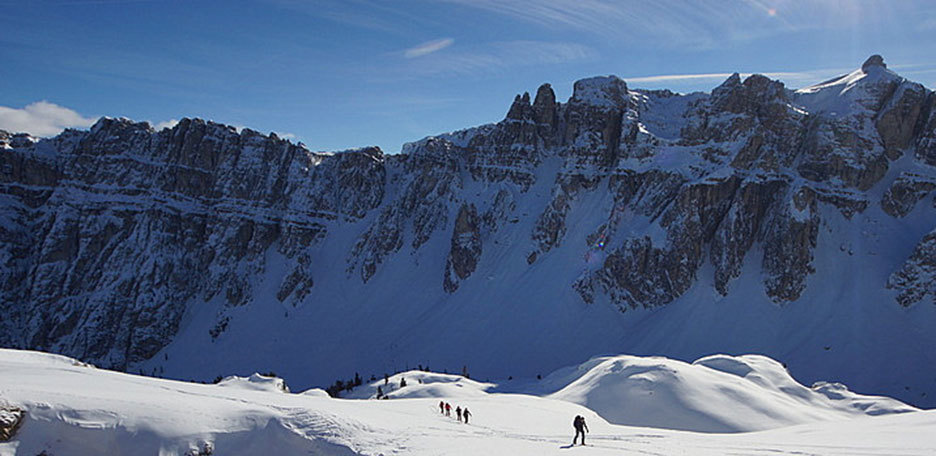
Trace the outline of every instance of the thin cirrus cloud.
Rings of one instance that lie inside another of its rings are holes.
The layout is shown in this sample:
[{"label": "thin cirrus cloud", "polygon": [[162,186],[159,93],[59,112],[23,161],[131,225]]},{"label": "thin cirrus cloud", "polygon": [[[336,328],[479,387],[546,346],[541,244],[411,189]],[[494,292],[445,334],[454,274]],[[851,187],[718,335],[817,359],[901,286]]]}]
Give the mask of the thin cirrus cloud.
[{"label": "thin cirrus cloud", "polygon": [[[717,80],[729,78],[733,73],[692,73],[688,74],[679,74],[659,75],[627,78],[627,82],[642,83],[651,83],[676,82],[698,80]],[[814,73],[808,72],[772,72],[770,73],[759,73],[772,78],[785,79],[787,78],[800,79],[811,76]],[[754,73],[741,73],[740,75],[743,79]]]},{"label": "thin cirrus cloud", "polygon": [[[726,79],[734,73],[692,73],[657,75],[623,78],[630,84],[636,84],[663,85],[668,84],[712,82],[717,83]],[[854,69],[840,68],[829,68],[795,72],[766,72],[758,73],[773,79],[781,80],[789,87],[800,87],[814,84],[832,77],[848,73]],[[740,78],[746,78],[755,73],[739,73]]]},{"label": "thin cirrus cloud", "polygon": [[91,126],[98,118],[86,117],[71,109],[44,100],[29,104],[22,108],[13,108],[0,106],[0,129],[12,132],[24,132],[39,137],[53,136],[68,128],[86,128]]},{"label": "thin cirrus cloud", "polygon": [[[725,29],[718,25],[759,17],[768,15],[748,2],[682,2],[674,0],[659,0],[654,2],[636,1],[582,0],[445,0],[450,2],[507,16],[551,29],[566,29],[584,31],[608,38],[640,38],[662,44],[686,46],[690,44],[703,46],[724,39]],[[740,31],[732,30],[732,37],[741,36]]]},{"label": "thin cirrus cloud", "polygon": [[403,54],[405,58],[410,59],[421,57],[439,51],[448,47],[454,43],[454,39],[450,38],[443,38],[426,42],[405,50]]},{"label": "thin cirrus cloud", "polygon": [[469,76],[501,71],[511,68],[526,66],[558,64],[595,59],[598,53],[587,46],[574,43],[516,40],[510,41],[480,44],[459,52],[451,52],[427,55],[426,59],[432,59],[432,65],[414,62],[399,67],[392,76],[417,77],[445,75],[451,74]]},{"label": "thin cirrus cloud", "polygon": [[723,47],[728,43],[743,41],[810,29],[838,29],[867,27],[871,24],[892,23],[899,12],[912,12],[925,2],[914,0],[895,2],[887,0],[866,0],[859,2],[816,0],[658,0],[650,2],[642,0],[443,0],[450,3],[509,17],[549,29],[582,31],[606,38],[621,39],[639,39],[641,43],[662,47],[695,48],[712,48]]}]

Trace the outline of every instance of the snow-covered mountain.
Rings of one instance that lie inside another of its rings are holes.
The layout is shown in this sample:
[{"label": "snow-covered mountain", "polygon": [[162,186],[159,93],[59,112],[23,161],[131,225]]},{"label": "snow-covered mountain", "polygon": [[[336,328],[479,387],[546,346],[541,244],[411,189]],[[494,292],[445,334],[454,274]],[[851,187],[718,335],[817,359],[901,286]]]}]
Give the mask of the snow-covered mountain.
[{"label": "snow-covered mountain", "polygon": [[[478,383],[458,376],[418,371],[407,372],[360,387],[354,392],[373,393],[379,385],[389,391],[390,400],[329,398],[321,389],[292,394],[280,379],[261,376],[229,377],[212,386],[144,377],[102,370],[66,357],[26,351],[0,350],[0,455],[68,454],[77,456],[106,454],[206,456],[210,454],[423,455],[500,454],[523,455],[559,454],[570,447],[572,416],[584,415],[589,428],[587,452],[599,454],[700,454],[929,455],[936,449],[931,437],[936,411],[920,411],[888,398],[856,396],[840,385],[807,388],[792,381],[777,362],[763,357],[713,356],[688,364],[663,358],[614,357],[598,359],[564,369],[541,379],[514,380],[511,386]],[[468,425],[441,414],[438,405],[440,400],[472,411]],[[730,431],[760,428],[761,432],[718,434],[680,431],[673,428]],[[598,410],[583,407],[575,398],[597,399]],[[639,426],[618,423],[660,420]],[[554,395],[543,392],[560,387]]]},{"label": "snow-covered mountain", "polygon": [[936,187],[936,95],[888,70],[878,55],[848,75],[795,91],[764,76],[733,76],[709,93],[680,94],[632,89],[615,76],[578,80],[568,102],[558,103],[549,84],[516,98],[502,122],[420,140],[389,156],[376,148],[319,154],[280,138],[194,119],[157,132],[147,124],[105,117],[88,131],[70,131],[39,142],[25,135],[0,133],[0,346],[52,351],[104,366],[184,379],[273,370],[298,386],[326,385],[338,378],[393,372],[421,364],[459,372],[467,364],[475,378],[537,375],[603,353],[659,354],[689,361],[713,353],[760,353],[784,361],[799,382],[840,381],[863,393],[888,394],[920,406],[936,406],[936,262],[936,214],[930,194]]}]

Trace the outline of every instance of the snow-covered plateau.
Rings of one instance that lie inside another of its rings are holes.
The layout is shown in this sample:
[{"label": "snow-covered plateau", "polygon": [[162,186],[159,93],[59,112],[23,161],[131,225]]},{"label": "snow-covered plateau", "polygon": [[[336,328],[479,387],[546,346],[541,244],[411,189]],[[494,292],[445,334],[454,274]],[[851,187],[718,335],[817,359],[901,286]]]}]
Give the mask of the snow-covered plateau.
[{"label": "snow-covered plateau", "polygon": [[[809,388],[796,383],[778,362],[762,356],[709,356],[691,364],[659,357],[616,356],[596,358],[543,377],[496,382],[477,382],[460,376],[420,371],[404,372],[354,388],[351,399],[333,399],[317,389],[292,394],[280,379],[261,376],[228,377],[215,384],[188,383],[108,371],[61,356],[27,351],[0,349],[0,436],[13,426],[4,416],[19,416],[13,438],[0,444],[0,455],[191,455],[266,454],[289,455],[466,455],[489,454],[537,455],[584,451],[590,454],[679,455],[773,454],[778,455],[933,455],[936,449],[931,430],[936,426],[936,411],[921,411],[889,398],[855,395],[841,385],[819,384]],[[583,415],[589,430],[585,447],[571,445],[572,417]],[[456,418],[455,407],[471,411],[467,425]],[[451,417],[440,412],[440,400],[452,405]],[[378,386],[390,399],[376,400]]]},{"label": "snow-covered plateau", "polygon": [[[800,385],[826,381],[825,394],[850,396],[835,385],[844,384],[857,394],[884,394],[916,407],[936,407],[936,94],[890,70],[878,55],[846,75],[795,91],[762,75],[731,76],[708,94],[636,89],[613,75],[576,81],[569,99],[560,103],[549,83],[515,98],[502,121],[411,142],[397,155],[372,147],[341,152],[315,152],[277,136],[192,118],[158,131],[146,122],[104,117],[87,131],[71,130],[45,140],[0,131],[0,347],[55,353],[108,369],[182,380],[209,381],[220,376],[275,372],[295,389],[325,387],[358,374],[367,378],[429,365],[435,372],[469,372],[474,379],[532,378],[603,355],[663,356],[688,363],[715,354],[759,354],[781,361]],[[627,425],[665,425],[700,430],[753,430],[738,422],[748,415],[746,389],[736,390],[733,418],[688,401],[680,406],[695,413],[666,424],[670,417],[605,410],[604,397],[640,405],[640,382],[625,389],[548,391]],[[809,402],[770,409],[771,427],[818,414]],[[674,388],[662,395],[685,398],[695,383],[654,370],[644,376]],[[634,362],[608,361],[601,369],[631,373]],[[577,379],[601,385],[608,375]]]}]

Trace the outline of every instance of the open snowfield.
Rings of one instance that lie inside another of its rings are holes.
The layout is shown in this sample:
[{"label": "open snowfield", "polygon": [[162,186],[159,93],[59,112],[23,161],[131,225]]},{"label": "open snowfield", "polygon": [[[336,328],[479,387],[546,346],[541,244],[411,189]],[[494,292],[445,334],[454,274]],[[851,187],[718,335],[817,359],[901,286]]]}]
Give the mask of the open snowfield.
[{"label": "open snowfield", "polygon": [[[331,399],[320,390],[288,394],[281,380],[254,375],[248,378],[230,377],[215,386],[142,377],[98,369],[64,357],[28,351],[0,350],[0,399],[6,407],[24,409],[26,418],[12,441],[0,444],[0,455],[197,454],[245,454],[388,455],[491,454],[534,455],[585,452],[590,454],[691,455],[745,454],[750,455],[936,455],[936,411],[920,411],[892,399],[857,395],[836,384],[808,388],[793,382],[778,363],[763,356],[713,356],[690,364],[668,359],[624,356],[599,358],[560,370],[544,378],[493,383],[477,382],[453,375],[411,371],[356,388],[349,396],[360,399]],[[588,446],[570,448],[573,416],[584,415],[589,427]],[[463,424],[438,412],[440,400],[472,410],[471,424]],[[666,429],[662,427],[728,431],[734,433],[709,433]],[[371,399],[378,385],[392,400]],[[612,423],[638,423],[642,420],[655,427]],[[398,388],[401,377],[407,378],[407,387]],[[737,432],[749,429],[767,429],[759,432]]]}]

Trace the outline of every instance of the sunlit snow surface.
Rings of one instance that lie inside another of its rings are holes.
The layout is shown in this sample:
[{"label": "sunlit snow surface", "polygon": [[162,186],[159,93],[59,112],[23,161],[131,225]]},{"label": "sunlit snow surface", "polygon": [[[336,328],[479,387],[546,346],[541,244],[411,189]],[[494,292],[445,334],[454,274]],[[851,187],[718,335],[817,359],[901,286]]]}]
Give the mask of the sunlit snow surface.
[{"label": "sunlit snow surface", "polygon": [[[286,392],[279,380],[259,376],[227,378],[217,385],[195,384],[142,377],[98,369],[63,357],[27,351],[0,350],[0,401],[27,410],[27,419],[12,442],[0,443],[0,455],[66,454],[71,455],[124,454],[128,455],[179,454],[210,448],[214,454],[419,455],[460,454],[538,455],[582,450],[594,454],[691,454],[932,455],[936,445],[930,434],[936,425],[936,411],[919,411],[891,399],[854,395],[840,386],[820,385],[811,389],[794,383],[777,362],[761,356],[712,356],[689,364],[667,359],[624,356],[598,358],[556,372],[542,379],[515,380],[498,383],[478,382],[452,375],[410,371],[357,388],[352,395],[363,399],[330,399],[319,390],[297,394]],[[686,427],[709,425],[710,430],[771,429],[754,433],[713,434],[611,424],[615,422],[639,422],[642,415],[659,426]],[[570,450],[572,417],[583,414],[589,426],[588,447]],[[472,410],[471,424],[463,424],[438,412],[439,400]],[[368,399],[379,386],[393,398],[388,400]],[[399,388],[400,379],[407,378],[407,387]]]}]

